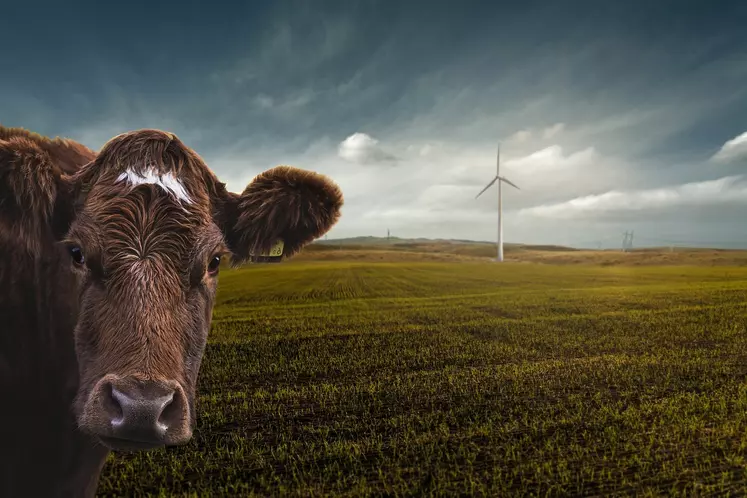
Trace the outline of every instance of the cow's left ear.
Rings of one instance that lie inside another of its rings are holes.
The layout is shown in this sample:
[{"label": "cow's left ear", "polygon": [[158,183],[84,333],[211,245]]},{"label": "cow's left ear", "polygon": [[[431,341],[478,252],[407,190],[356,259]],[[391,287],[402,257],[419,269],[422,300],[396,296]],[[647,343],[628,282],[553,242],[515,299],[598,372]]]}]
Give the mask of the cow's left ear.
[{"label": "cow's left ear", "polygon": [[300,251],[303,247],[328,231],[340,219],[343,196],[339,187],[328,177],[314,172],[287,166],[278,166],[262,173],[253,179],[240,195],[222,190],[219,196],[221,200],[215,206],[214,219],[222,231],[227,244],[233,255],[233,263],[238,264],[248,260],[264,260],[271,255],[276,260],[289,257]]}]

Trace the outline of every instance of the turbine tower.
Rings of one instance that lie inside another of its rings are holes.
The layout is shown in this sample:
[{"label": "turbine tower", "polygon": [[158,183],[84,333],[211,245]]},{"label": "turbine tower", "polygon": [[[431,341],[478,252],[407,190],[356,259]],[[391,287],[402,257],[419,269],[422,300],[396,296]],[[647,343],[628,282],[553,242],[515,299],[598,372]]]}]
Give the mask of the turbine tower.
[{"label": "turbine tower", "polygon": [[498,146],[497,159],[496,176],[479,192],[475,198],[476,199],[497,181],[498,181],[498,225],[497,248],[497,262],[503,262],[503,228],[502,224],[503,220],[502,209],[502,183],[504,182],[512,186],[517,189],[519,189],[519,187],[504,177],[500,176],[500,142]]}]

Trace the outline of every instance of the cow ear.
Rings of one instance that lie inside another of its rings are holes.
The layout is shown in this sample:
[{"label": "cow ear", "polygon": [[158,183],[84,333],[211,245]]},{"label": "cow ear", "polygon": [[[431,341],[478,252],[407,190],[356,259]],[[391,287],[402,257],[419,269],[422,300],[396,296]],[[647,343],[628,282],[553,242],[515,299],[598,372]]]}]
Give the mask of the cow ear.
[{"label": "cow ear", "polygon": [[306,245],[325,233],[339,220],[343,197],[340,188],[326,176],[314,172],[286,166],[278,166],[262,173],[253,179],[240,195],[223,191],[214,216],[233,255],[233,263],[238,264],[247,261],[280,260],[294,255]]},{"label": "cow ear", "polygon": [[47,241],[62,238],[73,219],[74,213],[70,195],[73,185],[48,152],[37,143],[25,136],[14,136],[4,140],[0,139],[0,219],[0,230],[3,236],[20,243],[33,252],[38,253]]}]

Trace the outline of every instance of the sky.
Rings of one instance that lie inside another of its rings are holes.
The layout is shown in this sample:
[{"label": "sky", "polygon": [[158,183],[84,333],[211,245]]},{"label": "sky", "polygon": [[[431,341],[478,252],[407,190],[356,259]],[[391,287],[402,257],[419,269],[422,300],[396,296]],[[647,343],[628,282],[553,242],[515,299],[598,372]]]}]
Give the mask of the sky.
[{"label": "sky", "polygon": [[474,198],[495,175],[497,146],[501,143],[501,174],[521,188],[502,187],[505,242],[573,245],[577,247],[621,247],[624,231],[634,231],[634,246],[681,245],[747,247],[747,1],[523,1],[519,2],[340,0],[282,2],[158,2],[34,3],[3,6],[0,35],[4,49],[0,81],[0,124],[21,126],[46,135],[73,138],[96,150],[116,134],[145,127],[171,131],[199,154],[232,191],[240,192],[256,174],[282,163],[327,174],[340,185],[345,197],[341,220],[327,235],[331,238],[367,235],[413,237],[495,240],[497,232],[497,187]]}]

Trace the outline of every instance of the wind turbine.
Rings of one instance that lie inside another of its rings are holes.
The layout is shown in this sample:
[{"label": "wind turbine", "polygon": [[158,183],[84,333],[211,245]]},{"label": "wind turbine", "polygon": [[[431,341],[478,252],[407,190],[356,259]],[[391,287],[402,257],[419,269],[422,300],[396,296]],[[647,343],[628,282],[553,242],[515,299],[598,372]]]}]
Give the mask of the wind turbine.
[{"label": "wind turbine", "polygon": [[512,186],[517,189],[519,189],[519,187],[504,177],[500,176],[500,142],[498,146],[497,159],[496,176],[479,192],[475,198],[476,199],[497,181],[498,181],[498,226],[497,249],[497,262],[503,262],[503,246],[502,205],[502,181]]}]

